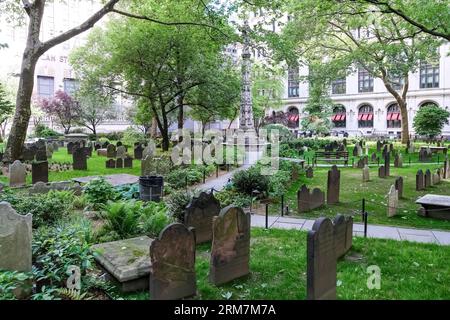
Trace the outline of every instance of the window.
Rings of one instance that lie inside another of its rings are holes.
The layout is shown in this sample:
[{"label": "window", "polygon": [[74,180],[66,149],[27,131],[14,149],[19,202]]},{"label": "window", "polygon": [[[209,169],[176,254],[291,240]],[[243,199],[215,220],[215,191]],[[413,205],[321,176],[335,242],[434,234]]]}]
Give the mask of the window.
[{"label": "window", "polygon": [[394,89],[396,90],[400,90],[403,88],[404,82],[404,78],[403,76],[391,73],[388,77],[389,81]]},{"label": "window", "polygon": [[341,78],[332,82],[332,94],[345,94],[346,92],[346,78]]},{"label": "window", "polygon": [[433,65],[426,62],[422,62],[420,65],[420,88],[438,88],[439,86],[439,65]]},{"label": "window", "polygon": [[344,128],[346,127],[346,110],[344,106],[342,105],[336,105],[333,109],[333,115],[331,119],[335,127]]},{"label": "window", "polygon": [[298,81],[299,74],[299,70],[298,66],[294,67],[289,67],[288,70],[288,97],[298,97],[299,95],[299,79]]},{"label": "window", "polygon": [[373,110],[372,106],[368,105],[363,105],[359,108],[358,115],[358,127],[361,128],[368,128],[373,127]]},{"label": "window", "polygon": [[358,70],[358,74],[359,92],[373,92],[373,78],[369,73],[368,71],[362,68],[359,68]]},{"label": "window", "polygon": [[401,115],[400,110],[398,106],[399,105],[395,103],[390,105],[389,105],[387,109],[387,128],[401,128]]},{"label": "window", "polygon": [[64,91],[70,95],[72,95],[78,88],[78,81],[74,79],[66,78],[64,80]]},{"label": "window", "polygon": [[53,77],[41,76],[37,76],[38,88],[38,95],[41,97],[49,98],[53,96],[54,92],[54,79]]}]

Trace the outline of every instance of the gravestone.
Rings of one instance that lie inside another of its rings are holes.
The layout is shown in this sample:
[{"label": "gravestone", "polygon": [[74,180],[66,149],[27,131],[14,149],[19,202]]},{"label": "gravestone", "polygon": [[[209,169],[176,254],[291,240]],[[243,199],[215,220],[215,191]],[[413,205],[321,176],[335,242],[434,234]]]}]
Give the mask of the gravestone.
[{"label": "gravestone", "polygon": [[394,151],[394,147],[393,143],[390,143],[389,146],[389,152],[393,152]]},{"label": "gravestone", "polygon": [[138,160],[141,160],[143,157],[143,150],[144,150],[142,146],[139,144],[135,147],[134,152],[134,158]]},{"label": "gravestone", "polygon": [[148,156],[153,157],[155,152],[155,148],[153,143],[148,143],[150,144],[143,149],[142,158],[144,159]]},{"label": "gravestone", "polygon": [[387,196],[388,200],[388,205],[387,203],[388,208],[387,209],[387,213],[388,217],[392,217],[396,215],[397,214],[398,202],[398,192],[393,184],[390,188],[390,190]]},{"label": "gravestone", "polygon": [[350,250],[352,246],[353,232],[353,218],[350,216],[338,215],[333,219],[334,233],[334,237],[336,257],[338,259],[346,254]]},{"label": "gravestone", "polygon": [[443,179],[448,179],[450,176],[450,161],[447,156],[444,162],[444,166]]},{"label": "gravestone", "polygon": [[335,245],[334,229],[332,221],[328,218],[321,217],[315,221],[312,228],[308,233],[307,238],[307,300],[331,300],[336,299],[337,261]]},{"label": "gravestone", "polygon": [[399,199],[403,198],[403,177],[399,176],[401,177],[397,177],[395,181],[395,189],[396,189],[398,193],[398,197]]},{"label": "gravestone", "polygon": [[308,167],[306,170],[306,177],[309,178],[313,178],[314,174],[313,176],[313,169],[312,167]]},{"label": "gravestone", "polygon": [[33,161],[35,157],[36,151],[34,144],[26,144],[23,149],[23,152],[22,157],[24,161]]},{"label": "gravestone", "polygon": [[362,178],[363,182],[368,182],[370,179],[370,173],[368,165],[367,166],[366,164],[362,170]]},{"label": "gravestone", "polygon": [[107,149],[107,148],[110,143],[107,141],[106,141],[102,144],[102,148]]},{"label": "gravestone", "polygon": [[32,163],[32,184],[34,184],[38,182],[42,182],[47,183],[48,181],[48,163],[47,161],[43,161],[41,162],[36,162]]},{"label": "gravestone", "polygon": [[173,223],[163,229],[158,238],[153,241],[150,246],[150,259],[151,263],[150,274],[150,299],[155,300],[171,300],[184,298],[196,295],[195,251],[196,247],[195,236],[194,231],[179,223]]},{"label": "gravestone", "polygon": [[116,146],[117,148],[124,145],[123,144],[121,141],[120,142],[119,140],[116,144]]},{"label": "gravestone", "polygon": [[245,213],[241,208],[229,206],[220,211],[219,216],[214,217],[213,224],[213,236],[212,243],[209,280],[215,285],[219,285],[247,275],[250,273],[249,263],[250,257],[250,213]]},{"label": "gravestone", "polygon": [[388,152],[388,145],[384,145],[382,152],[382,157],[384,158]]},{"label": "gravestone", "polygon": [[124,159],[124,168],[132,168],[133,166],[133,158],[132,158],[128,156],[125,158]]},{"label": "gravestone", "polygon": [[416,191],[420,191],[425,189],[425,184],[423,171],[420,169],[419,169],[416,175]]},{"label": "gravestone", "polygon": [[97,151],[97,150],[102,148],[102,144],[99,142],[95,142],[94,147],[95,151]]},{"label": "gravestone", "polygon": [[314,188],[311,194],[310,191],[304,183],[301,187],[297,193],[298,211],[300,213],[309,211],[315,209],[324,205],[325,201],[325,195],[319,188]]},{"label": "gravestone", "polygon": [[108,159],[105,164],[106,164],[106,168],[115,168],[116,166],[116,161],[113,159]]},{"label": "gravestone", "polygon": [[84,147],[77,147],[72,150],[73,159],[73,169],[76,170],[87,170],[87,156]]},{"label": "gravestone", "polygon": [[184,218],[184,224],[188,227],[194,228],[196,237],[196,244],[211,241],[212,235],[213,218],[219,215],[221,207],[220,208],[220,203],[214,196],[212,192],[211,193],[201,192],[198,197],[193,197],[192,199],[185,209]]},{"label": "gravestone", "polygon": [[358,156],[358,145],[356,144],[353,149],[352,154],[354,157]]},{"label": "gravestone", "polygon": [[432,174],[432,185],[435,185],[440,183],[440,174],[439,176],[440,171],[438,168],[436,172]]},{"label": "gravestone", "polygon": [[141,162],[141,176],[147,176],[152,175],[152,167],[153,158],[150,156],[146,156]]},{"label": "gravestone", "polygon": [[22,164],[19,160],[15,160],[9,167],[9,186],[12,187],[20,187],[25,185],[26,183],[26,169],[24,164]]},{"label": "gravestone", "polygon": [[385,175],[385,169],[383,165],[379,167],[378,170],[378,176],[379,178],[383,178],[387,177]]},{"label": "gravestone", "polygon": [[98,149],[97,151],[97,155],[100,156],[107,157],[107,149],[101,148],[103,149]]},{"label": "gravestone", "polygon": [[73,150],[73,148],[75,144],[75,143],[71,141],[67,143],[67,150],[68,154],[72,154]]},{"label": "gravestone", "polygon": [[371,156],[371,160],[372,162],[376,162],[377,161],[377,157],[376,153],[372,153]]},{"label": "gravestone", "polygon": [[122,145],[121,145],[117,147],[116,154],[116,158],[123,158],[121,159],[125,158],[126,154],[126,150],[124,146]]},{"label": "gravestone", "polygon": [[110,158],[115,158],[116,156],[116,146],[112,144],[109,144],[107,147],[107,157]]},{"label": "gravestone", "polygon": [[382,147],[382,144],[380,140],[377,140],[376,144],[376,148],[377,152],[380,152]]},{"label": "gravestone", "polygon": [[403,167],[403,159],[401,154],[399,153],[395,155],[394,162],[394,167],[400,168]]},{"label": "gravestone", "polygon": [[390,175],[390,154],[388,151],[385,155],[384,159],[385,163],[384,165],[385,173],[385,177],[389,177]]},{"label": "gravestone", "polygon": [[432,185],[431,178],[431,172],[428,168],[425,173],[424,186],[426,188],[430,187]]},{"label": "gravestone", "polygon": [[363,150],[361,145],[362,143],[362,141],[360,141],[360,143],[356,145],[357,151],[357,156],[360,157],[363,155]]},{"label": "gravestone", "polygon": [[116,168],[123,168],[123,158],[117,158],[116,161]]},{"label": "gravestone", "polygon": [[331,169],[331,170],[328,171],[327,188],[327,204],[334,204],[339,202],[340,186],[340,171],[338,170],[336,165],[333,165]]},{"label": "gravestone", "polygon": [[364,168],[365,162],[364,158],[360,158],[357,163],[357,168],[361,169]]},{"label": "gravestone", "polygon": [[35,144],[36,148],[36,152],[35,157],[36,161],[46,161],[47,159],[47,147],[45,141],[41,139],[42,140],[38,140]]}]

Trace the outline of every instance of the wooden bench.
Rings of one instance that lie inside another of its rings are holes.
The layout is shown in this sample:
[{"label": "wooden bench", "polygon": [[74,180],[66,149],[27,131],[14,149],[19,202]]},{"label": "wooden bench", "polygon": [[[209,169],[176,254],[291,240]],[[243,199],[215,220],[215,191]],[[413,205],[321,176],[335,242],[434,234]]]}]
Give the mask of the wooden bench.
[{"label": "wooden bench", "polygon": [[317,165],[317,160],[321,160],[329,162],[336,162],[343,161],[346,166],[348,165],[348,161],[349,153],[348,151],[316,151],[314,156],[313,163]]}]

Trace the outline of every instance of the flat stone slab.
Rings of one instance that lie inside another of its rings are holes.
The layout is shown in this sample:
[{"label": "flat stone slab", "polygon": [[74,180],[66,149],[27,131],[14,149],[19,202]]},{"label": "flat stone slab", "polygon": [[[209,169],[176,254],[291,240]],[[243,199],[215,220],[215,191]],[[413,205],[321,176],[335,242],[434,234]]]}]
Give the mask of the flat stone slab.
[{"label": "flat stone slab", "polygon": [[448,207],[450,208],[450,196],[438,195],[428,194],[416,200],[417,205],[418,204],[425,205]]},{"label": "flat stone slab", "polygon": [[[103,176],[102,177],[112,185],[114,186],[118,186],[130,184],[134,184],[139,182],[139,176],[132,175],[128,174],[115,174],[111,175]],[[87,183],[96,178],[99,178],[100,176],[90,176],[86,177],[82,177],[76,178],[71,179],[76,182],[84,184]]]},{"label": "flat stone slab", "polygon": [[148,286],[151,264],[149,253],[151,244],[153,239],[146,236],[93,245],[91,249],[98,264],[106,270],[116,280],[123,285],[122,290],[126,292],[143,289]]},{"label": "flat stone slab", "polygon": [[432,232],[439,243],[439,244],[444,245],[450,245],[450,232],[441,231],[437,231],[433,230]]}]

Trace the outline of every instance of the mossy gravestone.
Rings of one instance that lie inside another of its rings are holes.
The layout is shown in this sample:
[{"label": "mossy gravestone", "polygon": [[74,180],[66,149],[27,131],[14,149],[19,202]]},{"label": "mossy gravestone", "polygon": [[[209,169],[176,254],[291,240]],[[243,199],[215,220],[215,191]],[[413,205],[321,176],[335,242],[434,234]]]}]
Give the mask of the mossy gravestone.
[{"label": "mossy gravestone", "polygon": [[214,217],[213,228],[213,238],[211,252],[211,258],[209,279],[213,284],[218,285],[228,282],[246,275],[250,273],[249,263],[250,257],[250,213],[245,213],[241,208],[229,206],[221,210],[219,216]]},{"label": "mossy gravestone", "polygon": [[[24,272],[30,272],[32,267],[32,251],[31,247],[32,235],[32,214],[22,215],[17,214],[8,202],[0,202],[0,270],[4,270]],[[25,298],[31,291],[28,283],[22,283],[13,291],[17,298]]]},{"label": "mossy gravestone", "polygon": [[158,238],[153,241],[150,246],[150,258],[151,262],[150,275],[150,299],[155,300],[169,300],[185,298],[196,295],[195,248],[195,235],[192,228],[188,228],[184,225],[179,223],[173,223],[162,230]]},{"label": "mossy gravestone", "polygon": [[220,212],[220,203],[214,196],[212,192],[211,193],[201,192],[199,196],[192,199],[186,208],[184,216],[184,224],[188,227],[194,228],[196,236],[196,244],[211,241],[212,237],[212,229],[213,221],[214,217],[218,216]]},{"label": "mossy gravestone", "polygon": [[117,147],[116,153],[116,157],[119,158],[123,158],[121,159],[125,158],[126,154],[126,150],[124,146],[122,145],[121,145]]},{"label": "mossy gravestone", "polygon": [[307,300],[331,300],[336,299],[337,260],[335,244],[334,228],[332,221],[328,218],[319,218],[314,223],[312,228],[307,235]]}]

